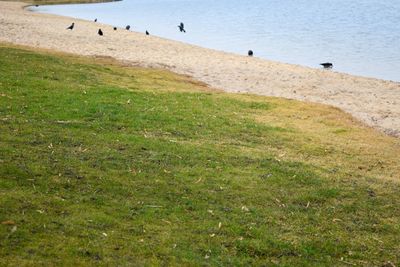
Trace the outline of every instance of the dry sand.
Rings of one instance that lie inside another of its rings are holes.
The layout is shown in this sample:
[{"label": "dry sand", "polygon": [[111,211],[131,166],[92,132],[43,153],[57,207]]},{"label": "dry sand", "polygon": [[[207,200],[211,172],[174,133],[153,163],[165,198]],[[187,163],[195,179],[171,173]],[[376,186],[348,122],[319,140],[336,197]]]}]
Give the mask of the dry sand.
[{"label": "dry sand", "polygon": [[[207,49],[140,33],[131,32],[121,29],[113,31],[112,26],[60,16],[34,13],[24,9],[25,4],[12,2],[0,2],[0,42],[8,42],[16,44],[48,49],[88,56],[109,56],[131,64],[149,67],[161,67],[177,73],[188,75],[213,87],[230,92],[239,92],[282,97],[331,105],[339,108],[351,114],[368,125],[375,127],[391,135],[400,137],[400,83],[369,78],[358,77],[327,70],[314,69],[300,66],[281,63]],[[65,29],[74,21],[76,26],[72,32]],[[104,33],[103,37],[96,35],[100,26]]]}]

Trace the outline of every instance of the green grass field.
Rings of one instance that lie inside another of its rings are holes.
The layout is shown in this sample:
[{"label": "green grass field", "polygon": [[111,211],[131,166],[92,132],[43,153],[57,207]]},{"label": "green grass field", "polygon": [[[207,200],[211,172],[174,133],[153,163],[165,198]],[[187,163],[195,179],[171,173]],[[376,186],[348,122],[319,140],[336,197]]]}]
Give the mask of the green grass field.
[{"label": "green grass field", "polygon": [[161,70],[128,67],[106,59],[91,59],[30,50],[2,45],[0,49],[0,266],[85,266],[155,266],[159,265],[210,266],[388,266],[400,264],[400,141],[364,126],[336,108],[282,99],[248,95],[230,94],[214,91],[191,79]]}]

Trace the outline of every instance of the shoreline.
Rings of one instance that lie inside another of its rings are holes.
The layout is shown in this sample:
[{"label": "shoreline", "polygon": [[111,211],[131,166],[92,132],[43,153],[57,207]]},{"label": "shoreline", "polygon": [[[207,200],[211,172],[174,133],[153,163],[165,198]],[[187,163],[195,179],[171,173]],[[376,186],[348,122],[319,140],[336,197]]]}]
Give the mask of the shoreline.
[{"label": "shoreline", "polygon": [[[114,2],[123,1],[121,0],[34,0],[23,2],[24,1],[14,0],[9,1],[12,2],[21,2],[26,4],[25,7],[33,6],[38,5],[57,5],[76,4],[90,4],[103,3]],[[4,1],[2,0],[0,0],[0,1]]]},{"label": "shoreline", "polygon": [[[400,137],[400,83],[396,82],[358,76],[326,70],[315,69],[303,66],[276,62],[258,58],[253,58],[205,48],[135,32],[129,32],[120,28],[116,31],[112,31],[112,26],[73,18],[32,12],[24,8],[31,4],[19,2],[0,2],[0,42],[5,42],[86,56],[110,57],[128,64],[166,69],[179,74],[188,75],[214,88],[229,92],[257,94],[325,104],[339,108],[352,115],[359,120],[390,135]],[[77,27],[72,31],[64,30],[73,20]],[[106,34],[102,37],[97,35],[97,30],[100,26]]]}]

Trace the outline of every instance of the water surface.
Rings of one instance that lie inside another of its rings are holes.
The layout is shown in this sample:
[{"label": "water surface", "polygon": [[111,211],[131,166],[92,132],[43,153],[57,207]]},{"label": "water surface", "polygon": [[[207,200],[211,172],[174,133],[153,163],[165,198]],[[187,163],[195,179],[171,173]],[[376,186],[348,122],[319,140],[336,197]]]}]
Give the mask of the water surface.
[{"label": "water surface", "polygon": [[[43,6],[34,9],[40,12],[56,14],[91,20],[95,18],[100,22],[122,27],[131,24],[131,30],[143,32],[147,29],[151,34],[214,49],[243,54],[252,49],[257,57],[318,68],[318,64],[326,61],[333,62],[335,70],[357,75],[400,81],[400,0],[224,0],[125,0],[121,2],[94,4]],[[177,26],[181,21],[185,23],[186,34],[179,33]]]}]

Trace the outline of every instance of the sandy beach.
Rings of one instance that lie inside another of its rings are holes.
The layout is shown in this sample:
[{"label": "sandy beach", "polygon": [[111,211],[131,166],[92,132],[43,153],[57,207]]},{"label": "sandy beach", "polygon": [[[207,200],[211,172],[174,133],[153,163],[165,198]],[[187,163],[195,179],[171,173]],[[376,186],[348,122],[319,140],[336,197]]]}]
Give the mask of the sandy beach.
[{"label": "sandy beach", "polygon": [[[342,109],[368,125],[376,128],[390,135],[400,137],[400,83],[369,78],[359,77],[335,72],[331,70],[315,69],[300,66],[281,63],[207,49],[191,45],[121,29],[114,31],[112,26],[60,16],[35,13],[23,8],[27,4],[12,2],[0,2],[0,42],[6,42],[15,44],[47,49],[87,56],[94,56],[111,57],[129,64],[147,67],[164,68],[180,74],[188,75],[198,80],[206,83],[211,87],[229,92],[251,93],[269,96],[274,96],[326,104]],[[65,30],[74,21],[76,26],[73,31]],[[103,30],[104,36],[96,35],[99,28]]]}]

